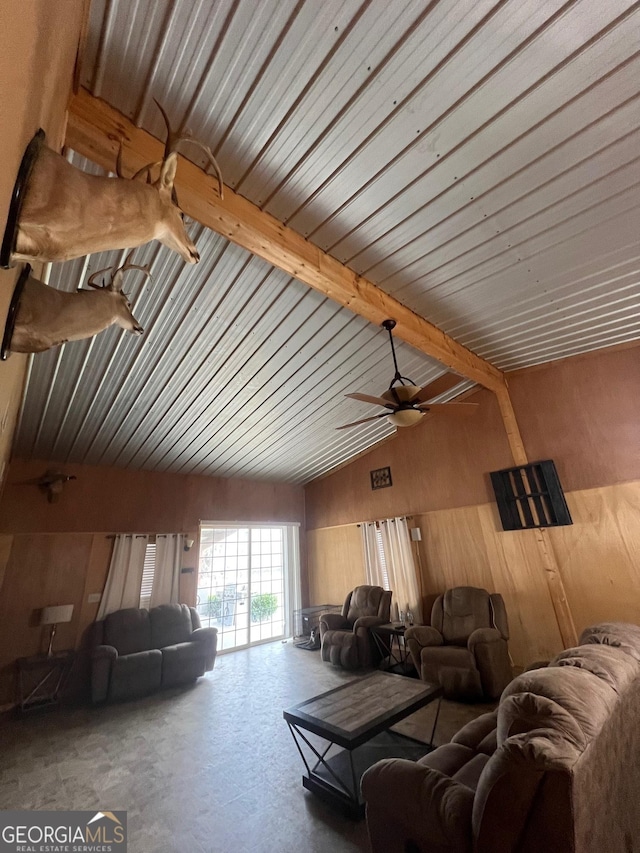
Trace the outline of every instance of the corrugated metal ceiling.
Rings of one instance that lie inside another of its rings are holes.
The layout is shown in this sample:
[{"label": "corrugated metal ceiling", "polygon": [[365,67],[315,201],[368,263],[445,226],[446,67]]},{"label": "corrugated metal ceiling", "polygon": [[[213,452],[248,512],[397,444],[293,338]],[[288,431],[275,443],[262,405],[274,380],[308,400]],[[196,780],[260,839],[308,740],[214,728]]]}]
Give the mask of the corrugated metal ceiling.
[{"label": "corrugated metal ceiling", "polygon": [[[164,132],[153,98],[215,149],[226,183],[502,369],[512,369],[640,337],[638,211],[640,203],[639,4],[620,0],[571,2],[524,0],[390,3],[386,0],[163,0],[93,0],[83,84],[158,137]],[[390,430],[385,421],[337,433],[332,427],[367,414],[367,407],[341,397],[349,389],[380,393],[393,374],[385,334],[217,236],[193,226],[203,261],[194,269],[155,244],[137,252],[136,262],[153,261],[154,282],[135,284],[136,315],[148,331],[140,340],[115,331],[35,357],[16,451],[21,456],[305,482],[359,452]],[[424,383],[442,370],[433,362],[402,345],[399,350],[402,372]],[[81,261],[55,267],[50,283],[73,290],[87,272]],[[89,259],[92,270],[107,265],[104,256]]]}]

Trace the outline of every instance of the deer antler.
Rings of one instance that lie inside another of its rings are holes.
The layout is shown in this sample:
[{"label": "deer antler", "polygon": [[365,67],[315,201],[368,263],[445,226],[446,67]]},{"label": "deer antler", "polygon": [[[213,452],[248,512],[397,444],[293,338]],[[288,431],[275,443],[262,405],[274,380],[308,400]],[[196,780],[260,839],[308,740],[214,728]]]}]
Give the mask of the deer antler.
[{"label": "deer antler", "polygon": [[[124,273],[128,270],[134,269],[143,272],[145,276],[151,278],[150,268],[150,264],[145,266],[133,264],[130,262],[134,251],[133,249],[127,256],[123,265],[114,270],[113,266],[99,270],[92,274],[87,282],[88,286],[98,289],[108,289],[121,290]],[[99,285],[94,281],[100,274],[113,271],[110,283]]]},{"label": "deer antler", "polygon": [[163,161],[167,159],[172,153],[177,152],[178,145],[182,141],[189,142],[197,146],[200,150],[204,152],[215,171],[218,182],[220,198],[223,199],[223,181],[221,171],[210,147],[200,141],[193,138],[190,134],[185,131],[184,124],[180,127],[178,131],[173,131],[166,112],[160,103],[154,97],[154,100],[163,117],[167,130],[167,137]]}]

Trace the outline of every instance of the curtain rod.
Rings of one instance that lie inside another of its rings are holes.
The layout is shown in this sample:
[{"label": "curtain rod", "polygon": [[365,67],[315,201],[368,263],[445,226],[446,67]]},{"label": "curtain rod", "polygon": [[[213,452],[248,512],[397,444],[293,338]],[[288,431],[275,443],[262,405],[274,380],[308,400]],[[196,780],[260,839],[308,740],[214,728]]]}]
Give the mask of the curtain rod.
[{"label": "curtain rod", "polygon": [[[384,519],[372,521],[357,523],[356,527],[360,527],[367,524],[374,524],[377,526],[387,523],[389,521],[395,523],[396,518],[391,518],[389,519]],[[410,515],[397,517],[401,520],[413,520],[414,516]]]}]

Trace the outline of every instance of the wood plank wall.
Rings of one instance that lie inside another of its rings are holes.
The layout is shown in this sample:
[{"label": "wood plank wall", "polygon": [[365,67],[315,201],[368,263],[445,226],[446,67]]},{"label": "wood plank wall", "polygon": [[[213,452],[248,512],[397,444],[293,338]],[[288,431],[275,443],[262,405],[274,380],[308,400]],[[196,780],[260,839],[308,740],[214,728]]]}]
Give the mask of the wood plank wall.
[{"label": "wood plank wall", "polygon": [[[510,648],[514,662],[521,667],[536,660],[549,659],[563,648],[533,531],[503,532],[494,503],[416,514],[409,522],[423,532],[418,553],[422,571],[426,623],[433,596],[452,586],[473,585],[500,592],[506,601],[511,633]],[[574,525],[548,530],[563,578],[578,632],[599,621],[640,621],[640,481],[571,493],[566,495]],[[308,531],[311,604],[339,603],[354,586],[366,582],[358,525],[351,525]]]},{"label": "wood plank wall", "polygon": [[3,537],[12,540],[0,590],[0,708],[12,704],[16,696],[16,658],[46,652],[49,636],[48,629],[40,626],[39,622],[42,608],[60,604],[74,604],[72,621],[58,626],[55,641],[55,649],[80,649],[85,631],[97,615],[98,603],[89,604],[88,597],[91,593],[101,594],[105,582],[113,544],[113,540],[103,534],[69,533]]},{"label": "wood plank wall", "polygon": [[[427,617],[433,595],[451,586],[468,584],[503,593],[511,627],[511,650],[514,662],[522,667],[535,660],[549,658],[563,647],[533,531],[503,532],[489,484],[488,471],[512,465],[493,399],[483,390],[474,397],[482,405],[477,418],[455,423],[435,419],[397,434],[395,438],[334,473],[306,486],[311,603],[324,603],[329,593],[337,600],[365,578],[361,555],[357,554],[358,522],[405,514],[423,531],[419,551]],[[640,350],[637,346],[606,350],[512,374],[508,380],[530,459],[552,458],[556,461],[574,523],[570,527],[548,528],[548,538],[554,550],[577,631],[599,621],[617,620],[640,623],[640,393]],[[391,466],[393,487],[371,492],[369,470]]]}]

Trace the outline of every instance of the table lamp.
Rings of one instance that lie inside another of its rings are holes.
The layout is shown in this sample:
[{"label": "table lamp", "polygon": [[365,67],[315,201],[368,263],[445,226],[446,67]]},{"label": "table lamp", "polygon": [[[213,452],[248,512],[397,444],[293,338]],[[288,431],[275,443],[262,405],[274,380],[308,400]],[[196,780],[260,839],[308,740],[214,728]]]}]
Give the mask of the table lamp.
[{"label": "table lamp", "polygon": [[74,606],[71,604],[66,605],[52,606],[43,608],[40,623],[42,625],[52,625],[51,630],[48,650],[47,654],[50,658],[52,655],[52,646],[58,623],[71,622]]}]

